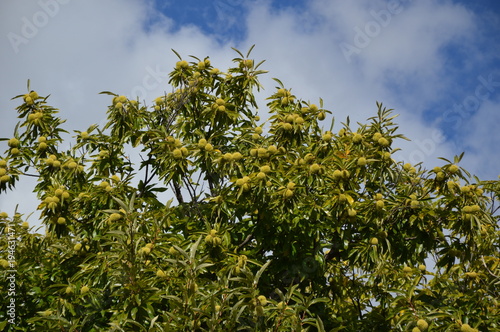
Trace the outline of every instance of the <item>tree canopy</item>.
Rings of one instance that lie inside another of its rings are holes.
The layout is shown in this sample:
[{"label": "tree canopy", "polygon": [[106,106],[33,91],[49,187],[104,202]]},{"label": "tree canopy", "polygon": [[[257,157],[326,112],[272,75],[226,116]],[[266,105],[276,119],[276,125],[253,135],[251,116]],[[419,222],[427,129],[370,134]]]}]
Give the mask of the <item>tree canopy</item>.
[{"label": "tree canopy", "polygon": [[237,51],[234,66],[223,73],[206,58],[179,59],[169,77],[172,90],[150,104],[108,91],[107,124],[69,133],[63,127],[64,122],[45,97],[30,89],[19,96],[19,122],[0,161],[0,189],[3,200],[22,176],[37,176],[36,192],[45,234],[30,227],[26,212],[17,211],[12,217],[0,212],[1,276],[0,327],[23,331],[495,331],[499,329],[500,248],[497,205],[500,195],[499,181],[481,181],[459,166],[461,155],[432,169],[393,160],[395,141],[405,138],[398,130],[392,110],[377,102],[373,117],[353,127],[348,118],[336,128],[321,100],[315,103],[301,99],[276,78],[276,89],[267,99],[268,115],[261,121],[254,92],[261,89],[258,77],[266,72],[247,54]]}]

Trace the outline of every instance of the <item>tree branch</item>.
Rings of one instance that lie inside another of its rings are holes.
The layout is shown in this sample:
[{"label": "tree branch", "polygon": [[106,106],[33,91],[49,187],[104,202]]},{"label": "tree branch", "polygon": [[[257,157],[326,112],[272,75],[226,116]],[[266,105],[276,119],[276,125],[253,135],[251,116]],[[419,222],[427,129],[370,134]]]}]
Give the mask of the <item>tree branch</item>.
[{"label": "tree branch", "polygon": [[253,237],[253,233],[252,233],[248,235],[241,244],[238,245],[237,250],[238,250],[245,246]]},{"label": "tree branch", "polygon": [[184,201],[179,184],[174,181],[172,181],[172,185],[174,190],[175,195],[179,204],[184,204]]}]

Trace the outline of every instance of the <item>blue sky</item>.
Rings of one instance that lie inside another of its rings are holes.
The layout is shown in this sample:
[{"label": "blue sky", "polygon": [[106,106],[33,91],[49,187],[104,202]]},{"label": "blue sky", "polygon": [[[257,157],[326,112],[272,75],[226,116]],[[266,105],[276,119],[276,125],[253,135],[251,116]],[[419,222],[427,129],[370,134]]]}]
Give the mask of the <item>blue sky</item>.
[{"label": "blue sky", "polygon": [[[262,67],[270,72],[261,79],[265,89],[258,97],[260,117],[266,119],[265,99],[276,85],[272,77],[280,78],[299,98],[317,102],[321,97],[339,125],[348,115],[354,124],[376,114],[375,102],[379,101],[399,114],[400,131],[413,141],[397,143],[403,149],[395,158],[431,167],[442,164],[438,157],[452,158],[465,150],[462,166],[483,179],[496,179],[500,172],[500,132],[497,128],[500,122],[500,2],[493,0],[469,1],[447,0],[360,0],[356,1],[330,0],[289,1],[253,0],[176,1],[140,0],[79,1],[73,0],[39,0],[35,1],[2,1],[0,7],[0,137],[10,137],[16,120],[14,96],[25,92],[27,79],[31,80],[32,88],[44,95],[52,94],[48,102],[60,109],[69,129],[83,130],[93,123],[103,123],[109,99],[97,93],[108,90],[150,102],[170,89],[166,75],[178,60],[170,49],[174,49],[187,59],[190,54],[203,58],[207,56],[222,70],[229,67],[235,54],[230,47],[236,47],[245,52],[255,43],[252,55],[256,60],[267,60]],[[13,211],[13,202],[22,202],[21,208],[27,210],[37,205],[35,199],[26,199],[26,191],[32,183],[27,180],[20,184],[15,193],[0,196],[0,210]],[[0,143],[0,155],[6,147]]]},{"label": "blue sky", "polygon": [[[250,10],[259,1],[251,0],[217,0],[210,3],[202,0],[168,1],[154,0],[154,6],[167,16],[172,18],[175,22],[175,29],[187,25],[194,25],[200,28],[203,32],[212,36],[220,42],[232,41],[236,43],[240,42],[246,38],[247,30],[247,26],[243,24]],[[273,11],[291,10],[299,12],[306,8],[307,1],[298,0],[282,1],[278,0],[268,1],[269,9]]]}]

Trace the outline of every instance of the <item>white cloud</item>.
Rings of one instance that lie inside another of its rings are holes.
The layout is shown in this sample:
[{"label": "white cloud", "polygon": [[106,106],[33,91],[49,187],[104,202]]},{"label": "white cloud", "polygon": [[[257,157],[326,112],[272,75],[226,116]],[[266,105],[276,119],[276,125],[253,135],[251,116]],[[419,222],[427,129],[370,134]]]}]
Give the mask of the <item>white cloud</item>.
[{"label": "white cloud", "polygon": [[467,119],[467,124],[463,126],[462,134],[468,149],[465,168],[473,174],[480,175],[480,178],[492,180],[498,179],[500,175],[500,170],[498,156],[500,141],[500,136],[496,134],[498,131],[498,125],[500,122],[500,101],[491,100],[485,101],[478,110],[471,118]]}]

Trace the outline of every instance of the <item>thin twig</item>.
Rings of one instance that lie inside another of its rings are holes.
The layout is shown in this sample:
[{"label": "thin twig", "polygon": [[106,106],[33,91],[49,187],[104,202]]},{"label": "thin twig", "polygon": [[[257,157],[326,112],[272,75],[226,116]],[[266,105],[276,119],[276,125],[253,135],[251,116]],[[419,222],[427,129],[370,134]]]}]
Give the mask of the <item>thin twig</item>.
[{"label": "thin twig", "polygon": [[238,244],[237,250],[241,249],[244,246],[253,238],[253,233],[252,233],[248,235],[243,242],[239,245]]},{"label": "thin twig", "polygon": [[500,276],[495,275],[488,267],[485,262],[484,257],[485,256],[481,256],[481,258],[483,265],[486,269],[488,272],[489,273],[494,277],[500,279]]}]

